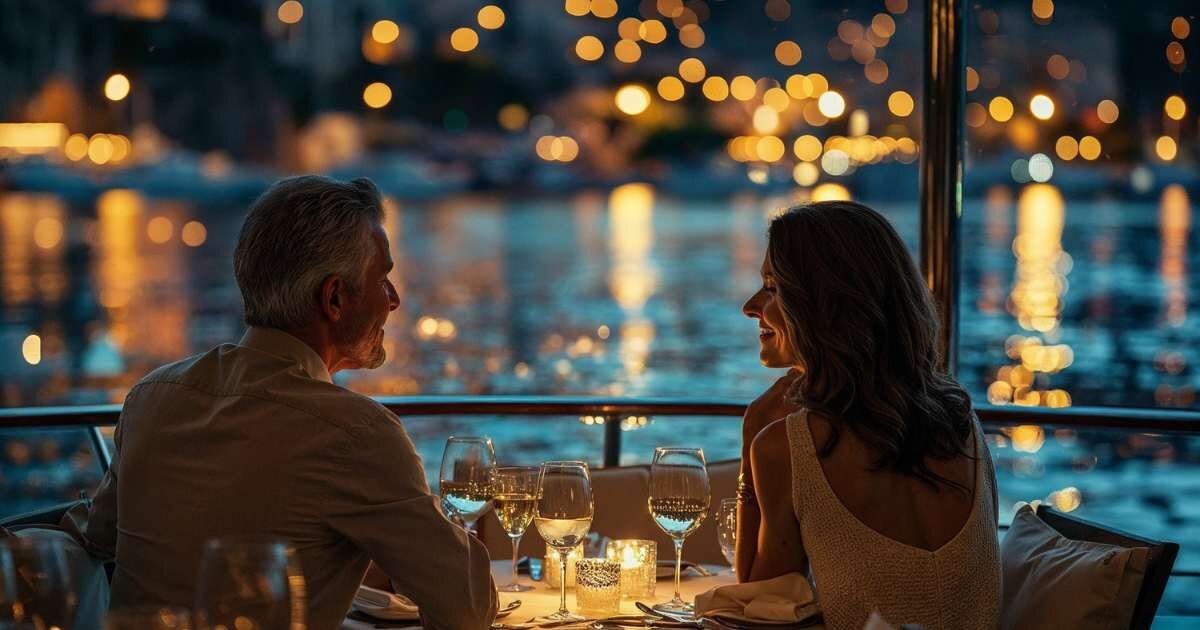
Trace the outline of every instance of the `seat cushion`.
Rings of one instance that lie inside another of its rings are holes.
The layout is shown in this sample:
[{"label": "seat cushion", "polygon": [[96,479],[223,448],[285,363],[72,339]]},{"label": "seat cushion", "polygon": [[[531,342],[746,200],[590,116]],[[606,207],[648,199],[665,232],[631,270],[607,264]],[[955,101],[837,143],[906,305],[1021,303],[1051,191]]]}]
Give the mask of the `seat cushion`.
[{"label": "seat cushion", "polygon": [[1068,539],[1038,517],[1030,507],[1025,506],[1018,511],[1001,545],[1003,588],[1001,629],[1105,629],[1128,628],[1147,565],[1148,547],[1126,547]]}]

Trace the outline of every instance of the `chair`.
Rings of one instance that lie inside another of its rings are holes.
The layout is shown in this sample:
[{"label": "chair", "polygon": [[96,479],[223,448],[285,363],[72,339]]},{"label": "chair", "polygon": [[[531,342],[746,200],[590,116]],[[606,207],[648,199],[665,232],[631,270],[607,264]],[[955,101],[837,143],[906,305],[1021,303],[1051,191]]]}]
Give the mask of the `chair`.
[{"label": "chair", "polygon": [[1066,538],[1125,547],[1148,547],[1146,571],[1135,604],[1130,627],[1135,630],[1149,629],[1153,623],[1156,611],[1164,591],[1180,546],[1172,542],[1156,541],[1099,525],[1090,521],[1057,511],[1045,505],[1039,505],[1036,515]]},{"label": "chair", "polygon": [[11,516],[0,520],[0,526],[10,530],[15,530],[27,527],[40,526],[57,526],[67,510],[77,502],[67,502],[30,512]]},{"label": "chair", "polygon": [[[674,560],[674,553],[671,539],[653,523],[648,513],[649,465],[596,469],[592,471],[594,514],[591,530],[611,539],[637,538],[657,541],[659,560]],[[708,469],[710,480],[710,502],[709,517],[687,540],[684,549],[684,559],[705,564],[725,564],[717,538],[716,517],[721,498],[734,497],[740,461],[710,462]],[[501,528],[494,513],[490,512],[480,519],[478,526],[480,537],[494,560],[511,558],[511,543]],[[532,523],[520,543],[519,554],[541,558],[545,552],[545,546]]]}]

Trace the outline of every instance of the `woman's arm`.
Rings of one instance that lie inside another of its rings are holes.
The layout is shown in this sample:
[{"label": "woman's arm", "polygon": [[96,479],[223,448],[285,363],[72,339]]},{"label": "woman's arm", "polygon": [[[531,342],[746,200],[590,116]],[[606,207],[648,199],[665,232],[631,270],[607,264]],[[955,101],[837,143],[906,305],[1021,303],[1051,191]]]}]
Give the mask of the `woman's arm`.
[{"label": "woman's arm", "polygon": [[[780,420],[763,429],[753,441],[750,451],[750,463],[755,485],[759,516],[758,533],[746,580],[763,580],[794,572],[806,573],[808,563],[793,505],[791,452],[788,443],[786,421]],[[742,576],[739,557],[739,581]]]}]

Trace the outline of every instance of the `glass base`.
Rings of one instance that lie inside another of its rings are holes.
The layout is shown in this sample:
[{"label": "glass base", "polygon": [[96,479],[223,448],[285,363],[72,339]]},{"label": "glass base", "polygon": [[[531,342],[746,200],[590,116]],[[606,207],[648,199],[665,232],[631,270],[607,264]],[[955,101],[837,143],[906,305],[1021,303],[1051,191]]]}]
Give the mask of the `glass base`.
[{"label": "glass base", "polygon": [[672,600],[672,601],[660,603],[652,606],[652,610],[670,615],[675,615],[690,616],[694,614],[694,606],[681,600]]},{"label": "glass base", "polygon": [[498,587],[497,590],[501,592],[507,592],[511,593],[518,592],[526,592],[534,590],[535,587],[514,582],[509,584],[503,585]]},{"label": "glass base", "polygon": [[568,611],[564,612],[560,611],[546,616],[537,618],[534,622],[549,621],[586,621],[588,618],[572,613]]}]

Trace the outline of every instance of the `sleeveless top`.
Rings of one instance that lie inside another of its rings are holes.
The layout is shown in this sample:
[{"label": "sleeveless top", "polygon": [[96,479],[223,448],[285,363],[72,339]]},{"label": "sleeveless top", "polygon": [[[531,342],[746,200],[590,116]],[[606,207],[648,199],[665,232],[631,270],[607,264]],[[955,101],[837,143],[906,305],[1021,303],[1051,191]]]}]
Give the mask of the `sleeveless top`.
[{"label": "sleeveless top", "polygon": [[862,522],[844,506],[825,478],[808,424],[807,409],[788,415],[786,422],[793,469],[792,499],[817,596],[828,630],[861,630],[874,609],[891,624],[921,624],[926,630],[979,629],[995,628],[999,622],[1001,581],[997,524],[997,497],[993,465],[978,420],[972,417],[976,464],[973,506],[963,526],[954,537],[933,552],[888,538]]}]

